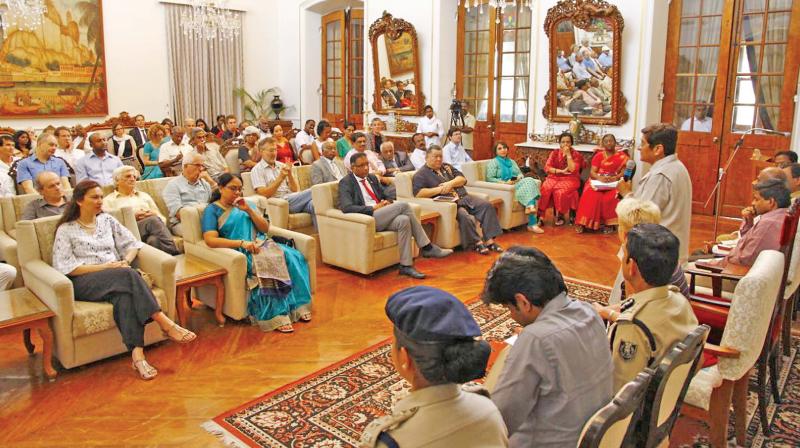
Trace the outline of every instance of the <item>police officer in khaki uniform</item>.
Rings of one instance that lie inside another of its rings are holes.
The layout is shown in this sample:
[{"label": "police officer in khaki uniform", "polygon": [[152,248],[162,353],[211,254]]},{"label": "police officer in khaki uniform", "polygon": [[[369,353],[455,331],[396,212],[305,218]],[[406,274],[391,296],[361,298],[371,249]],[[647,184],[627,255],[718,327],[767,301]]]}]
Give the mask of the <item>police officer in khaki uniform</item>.
[{"label": "police officer in khaki uniform", "polygon": [[391,355],[393,363],[399,374],[411,384],[411,393],[395,404],[392,414],[372,422],[362,435],[360,447],[409,448],[418,447],[433,448],[508,447],[507,431],[500,412],[490,399],[482,394],[465,391],[460,384],[483,377],[491,349],[488,343],[480,339],[480,328],[466,307],[452,295],[435,288],[420,286],[399,291],[390,297],[386,305],[386,314],[394,325],[394,338]]},{"label": "police officer in khaki uniform", "polygon": [[624,384],[633,380],[637,374],[661,358],[676,343],[682,340],[699,325],[688,301],[675,286],[670,285],[670,278],[678,263],[679,241],[667,228],[657,224],[640,224],[633,227],[627,235],[622,263],[623,276],[635,293],[631,298],[622,304],[619,313],[608,307],[600,311],[601,316],[617,322],[608,330],[614,365],[614,390],[618,391]]}]

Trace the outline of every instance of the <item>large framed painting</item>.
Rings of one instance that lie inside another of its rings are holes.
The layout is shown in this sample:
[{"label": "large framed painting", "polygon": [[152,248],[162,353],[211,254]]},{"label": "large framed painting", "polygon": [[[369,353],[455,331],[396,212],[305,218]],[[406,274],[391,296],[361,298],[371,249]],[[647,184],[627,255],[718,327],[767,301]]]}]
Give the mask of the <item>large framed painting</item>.
[{"label": "large framed painting", "polygon": [[12,26],[0,32],[0,118],[28,118],[102,116],[108,115],[107,88],[103,35],[102,0],[46,0],[47,10],[39,27],[32,30]]},{"label": "large framed painting", "polygon": [[398,74],[409,72],[413,70],[415,61],[415,49],[413,39],[409,33],[403,33],[395,40],[385,39],[390,75],[395,76]]}]

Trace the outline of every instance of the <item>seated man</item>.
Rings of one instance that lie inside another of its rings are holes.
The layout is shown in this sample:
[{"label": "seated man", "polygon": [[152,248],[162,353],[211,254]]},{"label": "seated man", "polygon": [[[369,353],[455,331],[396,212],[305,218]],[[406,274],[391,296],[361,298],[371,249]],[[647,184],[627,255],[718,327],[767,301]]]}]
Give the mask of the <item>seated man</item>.
[{"label": "seated man", "polygon": [[342,162],[337,156],[337,152],[336,143],[331,141],[326,141],[322,146],[322,156],[312,164],[311,179],[312,186],[313,185],[341,180],[348,172]]},{"label": "seated man", "polygon": [[103,199],[103,210],[108,212],[125,207],[131,207],[134,213],[141,240],[147,244],[171,255],[176,255],[180,253],[169,230],[166,225],[166,218],[160,212],[151,196],[145,192],[136,190],[136,182],[139,177],[138,171],[132,166],[124,165],[114,170],[113,174],[116,190]]},{"label": "seated man", "polygon": [[[229,168],[216,143],[208,142],[206,132],[199,128],[192,130],[192,143],[195,147],[190,153],[198,154],[203,156],[205,170],[202,174],[203,179],[212,186],[216,186],[216,180],[224,173],[229,172]],[[184,158],[187,156],[184,153]]]},{"label": "seated man", "polygon": [[800,164],[794,163],[784,168],[784,172],[786,173],[789,183],[791,200],[793,201],[798,198],[800,198]]},{"label": "seated man", "polygon": [[614,367],[614,392],[618,391],[622,386],[631,381],[642,371],[660,360],[674,344],[682,340],[699,324],[687,299],[676,286],[670,284],[672,274],[678,264],[679,240],[667,228],[657,224],[638,224],[629,231],[623,246],[622,271],[624,278],[634,294],[621,305],[619,314],[593,303],[599,314],[617,322],[609,330],[609,338]]},{"label": "seated man", "polygon": [[[442,149],[436,144],[427,149],[426,164],[414,174],[412,184],[414,197],[423,198],[433,198],[439,196],[448,198],[457,204],[457,218],[460,232],[461,246],[464,250],[474,247],[475,251],[483,255],[487,255],[490,251],[503,252],[502,248],[495,242],[494,238],[502,233],[496,210],[489,202],[468,194],[464,186],[468,182],[462,173],[448,164],[443,163]],[[483,235],[479,234],[475,219],[480,223]]]},{"label": "seated man", "polygon": [[114,183],[113,174],[114,170],[124,165],[120,158],[107,152],[107,145],[106,138],[99,133],[92,133],[89,138],[89,143],[93,151],[75,162],[75,173],[77,182],[88,179],[95,181],[102,186],[111,185]]},{"label": "seated man", "polygon": [[[161,145],[159,149],[158,160],[160,166],[166,177],[176,176],[180,174],[182,170],[182,160],[183,156],[192,150],[186,131],[187,128],[179,127],[172,128],[171,140]],[[187,129],[195,128],[193,126]]]},{"label": "seated man", "polygon": [[351,172],[339,181],[339,207],[345,213],[361,213],[375,217],[375,231],[398,231],[397,241],[400,252],[400,264],[399,273],[416,279],[425,279],[425,275],[416,270],[413,266],[413,256],[409,239],[413,236],[424,257],[442,258],[452,254],[452,249],[444,250],[430,242],[421,224],[417,219],[408,203],[395,203],[387,199],[382,186],[375,175],[369,174],[369,167],[366,154],[360,152],[352,155],[350,160]]},{"label": "seated man", "polygon": [[277,153],[276,142],[273,137],[268,137],[261,140],[258,145],[261,152],[261,160],[251,169],[251,181],[256,193],[267,198],[278,198],[285,199],[289,204],[289,213],[299,213],[303,212],[311,214],[313,224],[316,229],[316,220],[310,190],[299,191],[299,184],[293,173],[292,166],[276,161]]},{"label": "seated man", "polygon": [[70,187],[69,180],[69,173],[66,162],[61,158],[54,156],[56,149],[56,138],[48,134],[43,134],[37,141],[37,145],[33,154],[26,158],[20,159],[12,164],[11,169],[17,171],[16,181],[21,187],[24,193],[36,193],[33,183],[35,178],[41,171],[50,171],[56,173],[60,178],[65,189]]},{"label": "seated man", "polygon": [[420,133],[415,133],[412,137],[412,141],[414,146],[414,150],[412,152],[409,156],[409,158],[413,165],[414,169],[418,169],[425,165],[426,153],[426,143],[424,134]]},{"label": "seated man", "polygon": [[385,168],[385,176],[390,177],[394,177],[399,172],[415,171],[415,168],[405,151],[395,150],[394,145],[391,141],[386,141],[381,144],[380,151],[380,160],[383,164]]},{"label": "seated man", "polygon": [[586,420],[612,399],[613,365],[606,341],[604,324],[589,304],[569,297],[562,275],[547,256],[536,248],[515,246],[499,257],[487,274],[482,298],[483,302],[502,305],[509,310],[512,318],[523,327],[517,339],[509,349],[504,363],[496,363],[492,369],[501,369],[491,397],[501,413],[508,429],[510,447],[575,447]]},{"label": "seated man", "polygon": [[369,169],[369,173],[375,175],[382,185],[386,186],[385,191],[388,199],[392,200],[396,200],[396,191],[394,185],[394,179],[386,175],[386,168],[378,154],[367,147],[367,137],[362,133],[358,132],[353,134],[353,148],[345,155],[343,163],[348,170],[351,170],[350,161],[353,155],[357,153],[365,153],[367,157]]},{"label": "seated man", "polygon": [[190,153],[182,159],[183,168],[182,174],[170,180],[163,191],[162,196],[169,213],[169,226],[172,233],[178,236],[183,236],[183,231],[180,221],[179,210],[186,206],[208,204],[212,191],[211,186],[204,180],[199,177],[204,169],[204,159],[202,155],[195,153]]},{"label": "seated man", "polygon": [[444,162],[451,165],[459,171],[464,163],[472,161],[472,158],[467,153],[462,143],[462,135],[460,129],[454,127],[449,129],[447,135],[449,140],[442,150],[443,154]]},{"label": "seated man", "polygon": [[35,183],[36,189],[42,197],[35,199],[26,205],[19,220],[31,220],[51,216],[62,215],[70,198],[64,194],[64,190],[62,181],[56,173],[49,171],[42,171],[35,177]]},{"label": "seated man", "polygon": [[773,158],[774,163],[780,168],[784,168],[789,165],[794,163],[798,163],[798,155],[793,151],[786,150],[788,151],[781,151],[776,153]]},{"label": "seated man", "polygon": [[16,195],[16,188],[14,182],[9,173],[11,165],[12,165],[15,159],[14,155],[15,147],[15,143],[13,137],[8,135],[0,135],[0,197],[8,197]]}]

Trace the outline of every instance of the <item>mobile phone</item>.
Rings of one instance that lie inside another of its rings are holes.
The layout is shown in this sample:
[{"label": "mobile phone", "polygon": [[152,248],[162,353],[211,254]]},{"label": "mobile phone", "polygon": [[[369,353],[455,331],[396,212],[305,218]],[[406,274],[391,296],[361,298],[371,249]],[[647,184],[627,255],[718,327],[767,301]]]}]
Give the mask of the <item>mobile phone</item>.
[{"label": "mobile phone", "polygon": [[516,181],[518,178],[518,176],[514,176],[509,179],[512,181]]}]

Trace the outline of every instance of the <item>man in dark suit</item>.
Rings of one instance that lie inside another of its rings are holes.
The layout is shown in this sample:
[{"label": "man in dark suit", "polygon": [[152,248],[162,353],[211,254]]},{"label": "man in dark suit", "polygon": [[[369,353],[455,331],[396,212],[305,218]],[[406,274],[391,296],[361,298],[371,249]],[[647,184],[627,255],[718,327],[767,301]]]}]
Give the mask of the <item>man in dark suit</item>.
[{"label": "man in dark suit", "polygon": [[347,173],[347,170],[341,160],[337,157],[336,143],[330,140],[322,144],[322,157],[312,164],[311,177],[311,182],[313,185],[341,180]]},{"label": "man in dark suit", "polygon": [[366,155],[362,152],[352,155],[350,162],[352,172],[339,181],[339,199],[340,209],[345,213],[361,213],[375,217],[376,231],[398,231],[398,245],[400,253],[400,264],[399,273],[416,279],[425,279],[425,275],[416,270],[413,266],[413,257],[411,245],[411,237],[413,236],[424,257],[441,258],[448,256],[452,253],[452,249],[442,249],[431,242],[425,233],[423,227],[417,219],[408,203],[392,202],[386,199],[383,187],[376,176],[369,174],[369,166]]},{"label": "man in dark suit", "polygon": [[149,139],[145,125],[145,117],[140,114],[134,117],[135,127],[129,131],[129,135],[133,138],[136,144],[137,148],[142,148]]},{"label": "man in dark suit", "polygon": [[383,163],[386,169],[385,176],[389,176],[394,177],[399,172],[414,171],[415,169],[413,164],[405,151],[395,151],[394,144],[390,141],[386,141],[381,144],[380,151],[380,159]]}]

